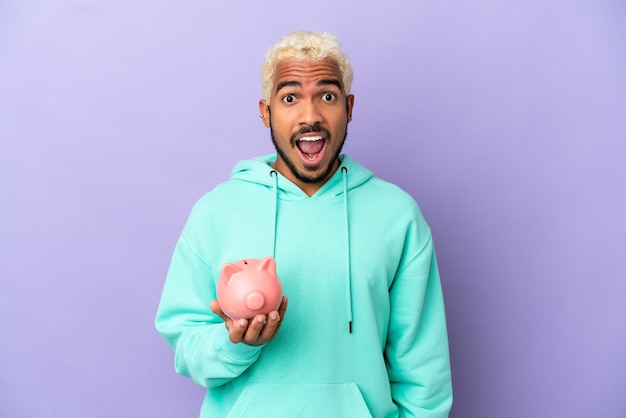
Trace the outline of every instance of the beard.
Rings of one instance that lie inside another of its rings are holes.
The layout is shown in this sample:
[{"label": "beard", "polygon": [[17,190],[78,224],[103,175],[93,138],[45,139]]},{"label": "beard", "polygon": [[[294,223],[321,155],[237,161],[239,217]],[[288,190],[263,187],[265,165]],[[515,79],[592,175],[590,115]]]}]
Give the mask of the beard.
[{"label": "beard", "polygon": [[[270,122],[270,132],[272,141],[278,155],[284,162],[295,178],[304,183],[312,184],[316,183],[320,183],[328,178],[331,173],[335,168],[335,164],[338,160],[347,136],[347,124],[346,127],[345,133],[338,148],[323,171],[323,172],[318,175],[314,176],[302,171],[299,171],[294,163],[283,149],[278,144],[275,138],[273,129]],[[329,132],[317,124],[307,127],[303,127],[297,134],[303,134],[314,132],[319,132],[324,134],[327,142],[332,139]],[[297,133],[292,135],[289,142],[292,147],[296,146]]]}]

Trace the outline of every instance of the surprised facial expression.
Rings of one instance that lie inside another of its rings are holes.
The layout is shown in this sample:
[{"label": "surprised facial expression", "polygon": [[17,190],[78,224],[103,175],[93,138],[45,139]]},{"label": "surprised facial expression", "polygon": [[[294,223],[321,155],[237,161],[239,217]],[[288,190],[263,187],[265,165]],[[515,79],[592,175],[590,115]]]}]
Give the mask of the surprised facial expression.
[{"label": "surprised facial expression", "polygon": [[269,104],[264,100],[260,101],[259,106],[265,125],[271,129],[272,139],[277,151],[277,159],[273,166],[279,172],[297,185],[311,197],[332,175],[338,167],[338,158],[347,134],[347,125],[351,119],[354,95],[346,96],[342,82],[341,72],[336,64],[331,61],[309,62],[290,59],[280,62],[275,70],[274,84]]}]

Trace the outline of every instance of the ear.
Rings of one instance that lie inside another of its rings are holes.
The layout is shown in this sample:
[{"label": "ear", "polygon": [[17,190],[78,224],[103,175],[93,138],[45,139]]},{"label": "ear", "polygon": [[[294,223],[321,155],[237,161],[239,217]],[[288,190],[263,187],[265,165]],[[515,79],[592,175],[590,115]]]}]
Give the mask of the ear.
[{"label": "ear", "polygon": [[354,100],[355,96],[352,94],[350,94],[347,98],[347,121],[350,122],[351,122],[352,118],[352,112],[354,104]]},{"label": "ear", "polygon": [[225,263],[222,268],[222,275],[221,275],[226,283],[229,283],[230,279],[231,279],[232,275],[241,271],[241,268],[232,263]]},{"label": "ear", "polygon": [[268,257],[263,258],[260,265],[259,264],[258,270],[263,270],[268,271],[273,274],[275,275],[276,273],[276,264],[274,258],[270,256],[266,256]]},{"label": "ear", "polygon": [[270,112],[269,103],[264,99],[263,99],[259,101],[259,107],[260,115],[263,121],[264,125],[269,129],[271,124],[270,119]]}]

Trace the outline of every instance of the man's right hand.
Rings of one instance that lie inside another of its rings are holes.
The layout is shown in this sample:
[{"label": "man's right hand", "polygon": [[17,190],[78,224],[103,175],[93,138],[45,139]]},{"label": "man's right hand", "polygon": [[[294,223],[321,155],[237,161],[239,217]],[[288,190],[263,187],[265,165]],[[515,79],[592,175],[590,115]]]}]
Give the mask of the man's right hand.
[{"label": "man's right hand", "polygon": [[227,316],[222,310],[217,300],[211,301],[210,306],[211,310],[223,319],[230,336],[230,340],[234,343],[238,343],[242,342],[249,345],[256,346],[264,344],[272,340],[277,333],[283,320],[287,308],[288,300],[284,295],[282,301],[277,311],[271,311],[268,315],[260,314],[251,319],[238,319],[234,320]]}]

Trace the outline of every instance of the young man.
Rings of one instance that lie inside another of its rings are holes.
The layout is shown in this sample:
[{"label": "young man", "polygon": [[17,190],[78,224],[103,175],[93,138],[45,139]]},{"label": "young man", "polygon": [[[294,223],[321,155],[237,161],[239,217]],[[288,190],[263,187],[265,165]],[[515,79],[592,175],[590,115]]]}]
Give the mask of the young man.
[{"label": "young man", "polygon": [[[414,200],[397,187],[373,176],[371,172],[341,153],[353,109],[352,68],[336,39],[328,34],[297,32],[287,35],[268,51],[263,69],[264,99],[258,104],[263,122],[270,130],[277,154],[242,161],[234,167],[230,180],[216,187],[196,203],[176,247],[156,318],[156,326],[175,351],[175,369],[208,389],[201,411],[202,417],[447,417],[453,400],[443,299],[431,233]],[[247,320],[232,320],[223,313],[216,299],[216,281],[225,262],[274,256],[286,296],[278,310]]]}]

